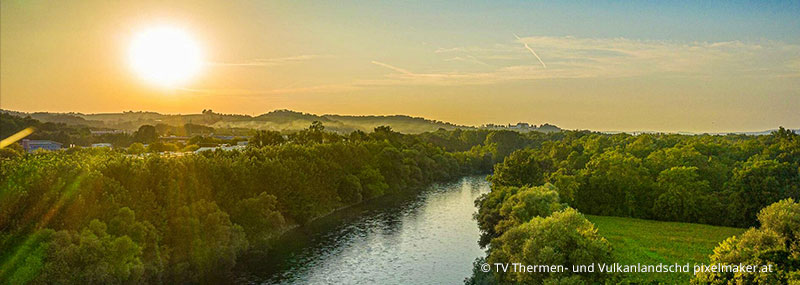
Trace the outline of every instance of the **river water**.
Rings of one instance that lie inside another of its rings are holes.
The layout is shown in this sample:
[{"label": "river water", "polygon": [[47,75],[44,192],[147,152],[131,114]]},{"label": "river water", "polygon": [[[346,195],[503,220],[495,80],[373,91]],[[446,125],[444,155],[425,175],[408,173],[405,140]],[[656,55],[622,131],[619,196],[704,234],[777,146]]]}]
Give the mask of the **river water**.
[{"label": "river water", "polygon": [[471,275],[473,260],[485,254],[478,246],[479,230],[472,216],[477,210],[473,202],[478,196],[489,191],[489,183],[485,181],[484,176],[469,176],[455,182],[434,184],[419,192],[411,194],[385,196],[360,205],[342,210],[282,235],[279,247],[262,256],[252,258],[239,268],[239,283],[264,284],[458,284]]}]

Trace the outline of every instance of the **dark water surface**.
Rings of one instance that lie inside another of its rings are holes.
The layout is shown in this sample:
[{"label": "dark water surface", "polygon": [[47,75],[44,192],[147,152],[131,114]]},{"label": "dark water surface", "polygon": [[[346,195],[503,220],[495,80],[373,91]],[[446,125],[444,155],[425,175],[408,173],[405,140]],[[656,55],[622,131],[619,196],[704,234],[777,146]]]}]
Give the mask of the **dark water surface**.
[{"label": "dark water surface", "polygon": [[238,269],[239,283],[267,284],[458,284],[471,274],[473,260],[484,254],[477,244],[479,236],[477,225],[472,216],[476,211],[474,200],[480,195],[489,191],[489,185],[482,176],[471,176],[449,183],[435,184],[420,192],[412,194],[385,196],[367,203],[340,211],[289,232],[281,238],[280,247],[271,251],[265,256],[252,257]]}]

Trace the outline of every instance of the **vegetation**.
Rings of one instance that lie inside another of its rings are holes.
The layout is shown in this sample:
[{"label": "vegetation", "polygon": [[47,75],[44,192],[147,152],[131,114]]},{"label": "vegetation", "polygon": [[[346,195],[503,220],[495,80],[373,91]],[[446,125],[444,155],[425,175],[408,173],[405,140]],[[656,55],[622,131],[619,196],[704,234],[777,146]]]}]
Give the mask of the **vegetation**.
[{"label": "vegetation", "polygon": [[563,265],[567,270],[551,272],[506,272],[499,270],[494,272],[495,280],[500,283],[551,284],[586,282],[602,282],[609,278],[608,274],[597,272],[587,272],[577,273],[571,271],[574,265],[589,265],[599,263],[611,263],[611,245],[597,233],[597,228],[582,215],[572,208],[568,208],[545,217],[538,216],[523,224],[509,229],[497,238],[492,240],[490,253],[487,260],[489,264],[502,263],[506,264],[517,263],[528,265]]},{"label": "vegetation", "polygon": [[[249,147],[241,151],[213,151],[175,157],[146,154],[192,150],[236,141],[207,135],[217,129],[185,122],[182,128],[161,124],[139,126],[134,133],[109,134],[122,149],[83,149],[27,154],[14,144],[0,153],[0,281],[75,283],[213,283],[225,278],[241,254],[249,250],[270,251],[272,239],[293,225],[302,224],[340,208],[387,194],[411,190],[431,182],[495,170],[490,178],[493,190],[476,201],[481,246],[488,247],[486,258],[476,260],[474,274],[466,283],[586,283],[628,281],[687,282],[687,278],[652,275],[622,276],[612,274],[549,272],[530,274],[499,272],[483,273],[478,266],[484,263],[560,264],[566,266],[613,262],[636,263],[703,261],[716,241],[738,233],[737,229],[687,224],[692,223],[744,227],[761,225],[719,245],[708,262],[774,264],[782,269],[775,275],[700,274],[693,282],[783,283],[798,280],[798,207],[794,200],[800,197],[800,137],[782,128],[766,136],[639,134],[605,134],[581,131],[519,133],[507,130],[438,130],[414,135],[402,134],[385,125],[371,131],[333,132],[321,121],[315,121],[307,128],[295,131],[249,130]],[[31,138],[62,138],[80,145],[111,137],[95,138],[86,127],[45,122],[0,113],[4,134],[28,127],[38,129]],[[185,142],[167,142],[159,136],[199,134]],[[580,213],[679,222],[671,223],[584,215]],[[208,111],[201,114],[207,119],[227,116]],[[679,232],[669,237],[659,234],[669,230]],[[147,119],[154,115],[136,113]]]},{"label": "vegetation", "polygon": [[505,186],[533,186],[551,183],[555,185],[565,202],[583,212],[596,215],[623,216],[658,220],[688,222],[741,227],[756,226],[756,215],[761,208],[783,199],[800,197],[800,135],[781,129],[770,135],[762,136],[729,135],[725,136],[693,136],[662,134],[645,134],[634,136],[625,134],[609,135],[585,132],[565,132],[563,139],[543,141],[540,147],[516,151],[495,168],[495,172],[490,179],[495,184]]},{"label": "vegetation", "polygon": [[[514,151],[494,167],[494,173],[489,177],[493,190],[476,201],[479,210],[475,217],[482,232],[480,246],[488,246],[487,258],[476,260],[475,265],[483,263],[557,264],[567,266],[611,261],[651,264],[700,260],[716,242],[737,232],[732,230],[707,233],[705,242],[682,248],[695,252],[690,256],[686,253],[656,246],[681,245],[674,242],[668,243],[653,236],[667,234],[667,229],[680,230],[660,223],[657,229],[640,228],[632,233],[620,225],[603,224],[601,232],[612,238],[619,251],[612,255],[610,243],[597,232],[597,228],[571,207],[589,214],[745,227],[761,222],[762,228],[749,230],[739,238],[728,239],[715,250],[709,261],[723,263],[773,264],[783,266],[784,270],[775,275],[708,274],[699,276],[695,281],[701,283],[783,283],[796,280],[798,264],[795,251],[800,236],[794,233],[796,204],[790,199],[766,208],[755,218],[759,210],[782,199],[800,197],[800,136],[783,128],[766,136],[731,136],[648,134],[634,136],[623,134],[609,135],[586,132],[564,132],[537,142],[537,146]],[[617,277],[633,282],[688,281],[688,276],[665,278],[649,274],[634,277],[584,274],[561,275],[545,272],[518,274],[493,270],[490,275],[475,267],[473,276],[465,281],[469,284],[519,283],[529,284],[614,282]],[[507,146],[531,145],[524,141],[494,133]],[[495,153],[503,154],[504,147],[495,147]],[[669,238],[686,237],[679,234]]]},{"label": "vegetation", "polygon": [[[439,121],[401,115],[379,116],[318,115],[286,110],[276,110],[256,116],[217,113],[211,110],[203,110],[201,114],[171,115],[148,112],[133,112],[94,114],[68,113],[24,113],[4,110],[0,112],[22,117],[29,117],[43,122],[58,123],[74,126],[82,126],[94,128],[110,128],[131,131],[135,131],[140,125],[152,125],[156,127],[159,133],[169,133],[179,136],[194,134],[199,135],[213,133],[220,135],[249,135],[251,129],[287,132],[296,132],[302,130],[315,121],[323,123],[329,130],[343,134],[350,133],[357,130],[367,132],[379,126],[389,126],[400,132],[410,134],[416,134],[435,131],[439,129],[451,130],[460,129],[474,129],[471,127],[461,126]],[[517,128],[521,132],[533,131],[546,132],[557,132],[562,130],[554,125],[545,124],[538,126],[523,124],[524,128]],[[492,130],[503,130],[504,126],[489,125],[485,128]]]},{"label": "vegetation", "polygon": [[[687,263],[691,264],[710,263],[708,256],[720,242],[732,236],[743,233],[745,229],[676,222],[667,222],[618,217],[587,215],[588,220],[595,224],[599,230],[599,234],[607,239],[613,248],[614,261],[623,264],[670,264],[677,263],[682,265]],[[632,273],[624,275],[620,281],[628,283],[652,283],[659,282],[667,284],[686,284],[692,277],[692,273]]]},{"label": "vegetation", "polygon": [[[473,276],[465,280],[465,284],[504,284],[508,283],[541,284],[575,284],[605,282],[616,276],[597,272],[571,272],[573,266],[584,266],[612,262],[612,248],[606,239],[598,234],[596,227],[576,210],[561,203],[556,187],[549,183],[538,187],[524,186],[520,187],[492,184],[492,191],[482,196],[475,202],[479,209],[475,217],[482,233],[479,243],[482,247],[489,246],[486,259],[479,259],[474,263]],[[479,270],[481,263],[496,264],[552,265],[563,266],[566,270],[528,272],[493,270],[489,273]]]},{"label": "vegetation", "polygon": [[697,284],[755,284],[795,284],[800,282],[800,205],[792,199],[787,199],[773,204],[760,211],[758,218],[761,224],[760,228],[751,228],[739,236],[735,236],[727,239],[718,246],[710,257],[712,263],[717,263],[731,265],[755,265],[760,267],[767,266],[773,271],[739,272],[700,272],[691,282]]},{"label": "vegetation", "polygon": [[[183,156],[140,155],[146,148],[138,142],[127,149],[88,149],[72,148],[65,151],[22,154],[3,159],[0,170],[0,279],[16,283],[34,282],[75,283],[211,283],[226,277],[239,255],[248,250],[269,251],[271,239],[293,225],[305,223],[341,207],[361,202],[388,193],[413,190],[433,181],[455,178],[466,174],[485,173],[497,158],[493,157],[494,149],[502,144],[491,140],[477,141],[465,151],[446,151],[430,141],[450,134],[439,132],[425,136],[400,134],[385,126],[370,133],[354,132],[346,136],[327,132],[322,124],[317,123],[280,141],[272,132],[251,138],[257,144],[242,151],[215,151]],[[142,127],[134,137],[152,137],[152,127]],[[533,144],[535,139],[525,138],[525,142]],[[147,148],[160,144],[154,141]]]}]

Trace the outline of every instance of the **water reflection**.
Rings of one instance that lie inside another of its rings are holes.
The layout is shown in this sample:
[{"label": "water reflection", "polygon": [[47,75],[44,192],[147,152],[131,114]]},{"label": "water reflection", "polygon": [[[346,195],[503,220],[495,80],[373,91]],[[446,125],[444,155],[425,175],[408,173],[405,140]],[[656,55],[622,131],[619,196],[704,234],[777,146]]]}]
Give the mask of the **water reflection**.
[{"label": "water reflection", "polygon": [[482,175],[462,179],[457,182],[433,185],[424,191],[413,194],[387,196],[368,203],[341,211],[290,232],[282,237],[281,247],[247,262],[240,270],[241,282],[256,284],[332,283],[341,284],[447,284],[460,283],[471,274],[471,262],[484,253],[478,246],[479,231],[472,215],[476,210],[473,202],[480,194],[488,192],[489,186]]}]

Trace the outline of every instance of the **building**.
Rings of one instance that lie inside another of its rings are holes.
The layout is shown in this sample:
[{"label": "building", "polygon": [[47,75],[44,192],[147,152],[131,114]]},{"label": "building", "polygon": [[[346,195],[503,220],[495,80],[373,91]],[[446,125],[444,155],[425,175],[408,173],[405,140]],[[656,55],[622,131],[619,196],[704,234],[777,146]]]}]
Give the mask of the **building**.
[{"label": "building", "polygon": [[114,129],[115,130],[90,130],[91,134],[95,136],[97,136],[109,134],[123,134],[128,132],[125,132],[127,131]]},{"label": "building", "polygon": [[63,144],[61,143],[48,140],[35,140],[23,139],[21,143],[24,149],[28,152],[33,152],[38,149],[42,149],[50,151],[60,150]]},{"label": "building", "polygon": [[215,147],[202,147],[196,150],[194,153],[200,153],[206,151],[215,151],[219,149],[222,150],[227,151],[238,150],[242,150],[246,149],[246,146],[242,145],[238,145],[232,146],[226,144],[226,145],[219,146]]},{"label": "building", "polygon": [[112,146],[112,144],[108,143],[95,143],[90,146],[93,148],[106,147],[111,148]]}]

